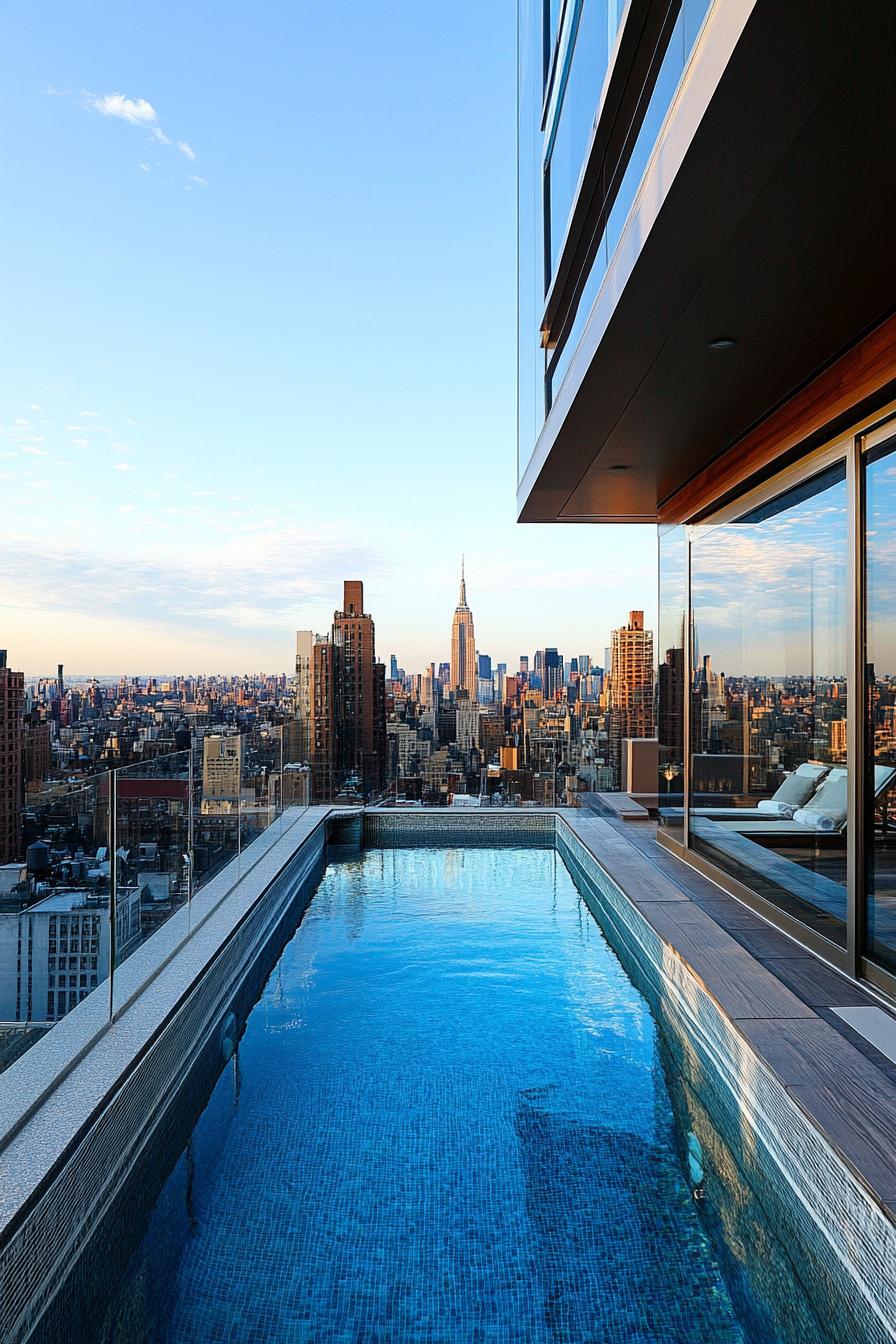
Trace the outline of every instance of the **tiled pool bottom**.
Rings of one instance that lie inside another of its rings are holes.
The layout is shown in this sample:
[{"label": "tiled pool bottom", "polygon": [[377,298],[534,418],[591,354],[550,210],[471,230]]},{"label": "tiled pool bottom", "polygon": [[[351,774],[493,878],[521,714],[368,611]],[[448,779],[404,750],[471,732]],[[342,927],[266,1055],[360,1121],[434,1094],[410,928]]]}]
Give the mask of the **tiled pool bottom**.
[{"label": "tiled pool bottom", "polygon": [[653,1020],[583,903],[555,850],[389,849],[331,866],[251,1016],[236,1060],[222,1077],[158,1203],[102,1334],[118,1341],[383,1341],[597,1341],[601,1344],[766,1343],[781,1337],[755,1324],[768,1318],[742,1281],[736,1286],[739,1320],[723,1272],[727,1256],[711,1239],[684,1175]]}]

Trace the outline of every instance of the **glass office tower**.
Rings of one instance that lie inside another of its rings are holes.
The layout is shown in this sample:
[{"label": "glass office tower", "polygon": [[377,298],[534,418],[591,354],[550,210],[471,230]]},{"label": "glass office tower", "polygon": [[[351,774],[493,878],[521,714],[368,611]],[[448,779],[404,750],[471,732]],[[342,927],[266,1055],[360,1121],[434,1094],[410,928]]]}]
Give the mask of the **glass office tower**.
[{"label": "glass office tower", "polygon": [[891,244],[896,200],[887,144],[895,113],[896,10],[875,0],[857,7],[819,6],[807,0],[627,0],[519,0],[519,397],[518,512],[522,521],[655,521],[658,526],[659,616],[657,645],[658,841],[843,969],[896,995],[896,630],[891,567],[896,559],[896,265]]}]

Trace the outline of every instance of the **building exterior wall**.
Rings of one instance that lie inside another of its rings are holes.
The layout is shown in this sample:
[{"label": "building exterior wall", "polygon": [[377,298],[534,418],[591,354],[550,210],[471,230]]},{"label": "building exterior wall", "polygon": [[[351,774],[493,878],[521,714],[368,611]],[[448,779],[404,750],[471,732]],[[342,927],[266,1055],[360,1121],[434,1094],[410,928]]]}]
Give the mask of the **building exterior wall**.
[{"label": "building exterior wall", "polygon": [[652,738],[654,734],[654,676],[652,632],[644,629],[644,611],[632,611],[627,625],[613,631],[611,638],[611,672],[609,692],[609,739],[610,761],[616,787],[622,787],[622,741],[628,738]]},{"label": "building exterior wall", "polygon": [[[894,205],[887,134],[896,113],[891,69],[896,20],[892,6],[813,7],[703,3],[625,9],[615,37],[593,27],[599,6],[552,6],[521,0],[519,38],[519,509],[524,520],[659,522],[658,808],[660,840],[834,964],[896,996],[896,647],[892,543],[896,497],[896,332],[890,238]],[[608,650],[609,763],[618,787],[622,739],[653,736],[652,648],[632,620]],[[760,81],[768,93],[748,149],[736,133],[748,90]],[[843,201],[869,202],[859,225],[843,212]],[[830,194],[816,168],[822,160],[839,191]],[[586,769],[602,772],[589,742]]]},{"label": "building exterior wall", "polygon": [[21,858],[22,840],[24,673],[14,671],[6,666],[6,650],[0,652],[0,863],[13,861]]},{"label": "building exterior wall", "polygon": [[462,571],[459,601],[453,618],[451,640],[450,685],[452,691],[460,689],[467,691],[471,698],[475,699],[477,692],[477,664],[473,615],[467,603],[465,584],[465,578]]},{"label": "building exterior wall", "polygon": [[385,712],[385,665],[376,661],[374,621],[363,609],[363,584],[359,581],[345,581],[343,608],[335,612],[329,639],[314,644],[312,651],[311,696],[313,724],[312,761],[314,799],[328,802],[347,783],[367,797],[385,788],[387,752]]}]

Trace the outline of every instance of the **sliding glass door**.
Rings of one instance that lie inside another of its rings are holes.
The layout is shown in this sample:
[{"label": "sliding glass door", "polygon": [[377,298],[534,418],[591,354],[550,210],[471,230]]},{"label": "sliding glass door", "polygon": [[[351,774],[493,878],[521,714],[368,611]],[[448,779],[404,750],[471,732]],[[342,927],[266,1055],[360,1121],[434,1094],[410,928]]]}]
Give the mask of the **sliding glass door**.
[{"label": "sliding glass door", "polygon": [[848,556],[849,552],[846,464],[843,458],[780,493],[722,520],[691,528],[691,637],[689,683],[689,845],[750,890],[840,947],[846,947],[847,875]]},{"label": "sliding glass door", "polygon": [[896,974],[896,772],[896,437],[870,448],[863,463],[865,508],[865,665],[866,687],[864,798],[865,951],[870,958],[892,974]]}]

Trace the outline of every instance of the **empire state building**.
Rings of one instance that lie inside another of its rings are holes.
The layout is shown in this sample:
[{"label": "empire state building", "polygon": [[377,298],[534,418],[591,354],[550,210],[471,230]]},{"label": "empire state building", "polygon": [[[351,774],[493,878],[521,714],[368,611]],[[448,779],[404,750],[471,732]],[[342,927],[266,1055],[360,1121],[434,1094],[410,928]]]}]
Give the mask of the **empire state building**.
[{"label": "empire state building", "polygon": [[476,660],[473,615],[467,603],[463,559],[462,566],[459,600],[454,616],[452,625],[450,674],[452,690],[463,689],[467,691],[471,700],[476,700]]}]

